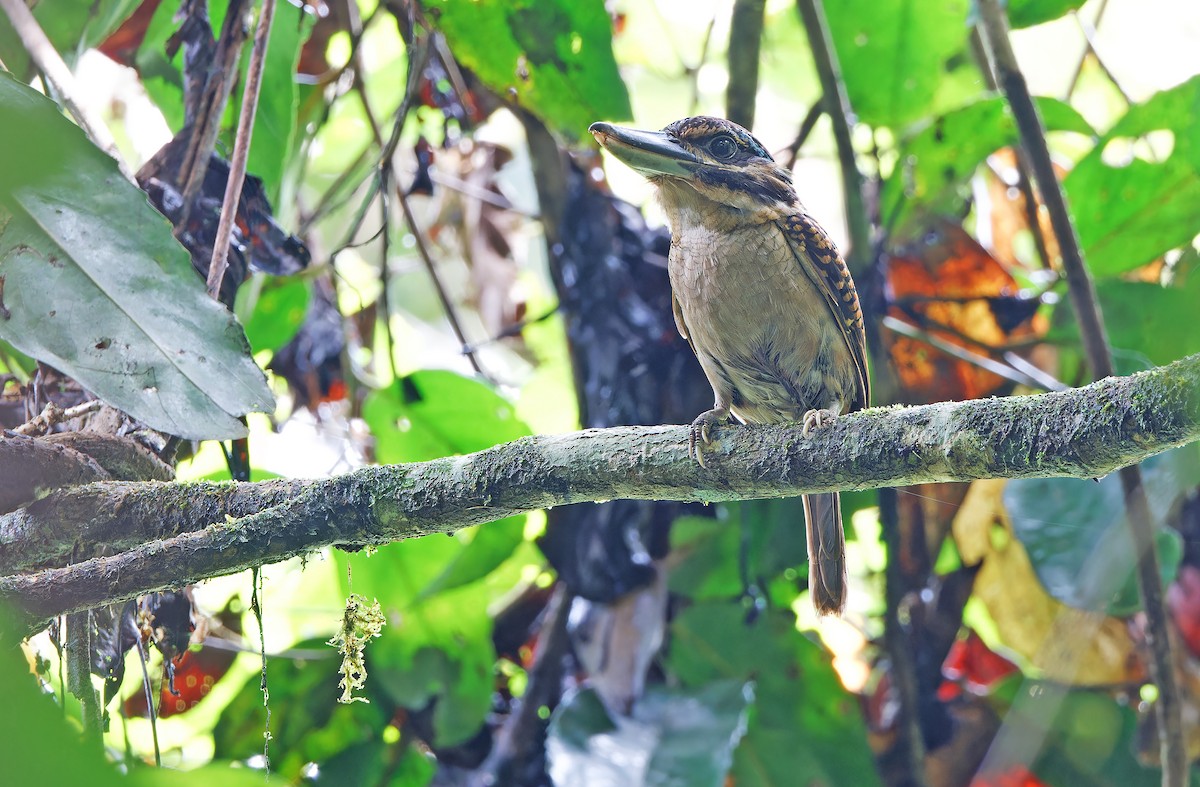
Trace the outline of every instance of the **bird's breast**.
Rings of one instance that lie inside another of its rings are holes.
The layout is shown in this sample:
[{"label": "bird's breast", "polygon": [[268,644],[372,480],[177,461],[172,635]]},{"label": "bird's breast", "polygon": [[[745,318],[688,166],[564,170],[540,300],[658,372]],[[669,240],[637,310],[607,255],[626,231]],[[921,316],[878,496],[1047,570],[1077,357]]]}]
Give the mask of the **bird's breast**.
[{"label": "bird's breast", "polygon": [[674,232],[669,264],[672,285],[690,338],[703,363],[707,355],[709,376],[715,388],[728,384],[734,411],[747,422],[797,421],[810,409],[826,408],[843,413],[855,398],[857,380],[854,362],[838,323],[822,293],[803,270],[784,233],[773,222],[716,232],[701,225],[685,226]]}]

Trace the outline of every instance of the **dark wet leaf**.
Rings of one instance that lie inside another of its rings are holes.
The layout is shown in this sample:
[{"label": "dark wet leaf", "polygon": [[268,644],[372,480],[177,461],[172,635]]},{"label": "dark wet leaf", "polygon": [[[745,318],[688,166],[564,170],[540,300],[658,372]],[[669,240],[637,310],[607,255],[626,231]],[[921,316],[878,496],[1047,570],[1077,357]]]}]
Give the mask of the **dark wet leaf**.
[{"label": "dark wet leaf", "polygon": [[[1125,518],[1124,498],[1119,477],[1113,474],[1097,481],[1061,478],[1012,480],[1005,486],[1004,503],[1014,528],[1046,590],[1058,600],[1075,607],[1126,617],[1142,607],[1133,572],[1136,555]],[[1200,461],[1195,446],[1187,446],[1148,459],[1140,465],[1151,510],[1156,523],[1155,542],[1165,582],[1173,578],[1183,553],[1179,535],[1166,524],[1165,517],[1180,496],[1200,484]]]}]

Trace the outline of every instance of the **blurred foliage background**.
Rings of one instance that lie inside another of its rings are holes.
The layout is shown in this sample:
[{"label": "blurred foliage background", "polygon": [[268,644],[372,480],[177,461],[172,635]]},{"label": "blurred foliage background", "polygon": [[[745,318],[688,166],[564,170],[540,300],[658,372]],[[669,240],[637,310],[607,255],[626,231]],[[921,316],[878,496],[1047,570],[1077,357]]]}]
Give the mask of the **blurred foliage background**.
[{"label": "blurred foliage background", "polygon": [[[672,322],[665,264],[670,235],[642,177],[601,157],[585,131],[597,119],[655,129],[683,116],[752,110],[754,134],[790,169],[804,205],[848,252],[868,317],[877,404],[926,402],[1058,389],[1089,382],[1045,210],[1033,191],[1012,116],[991,85],[969,0],[831,0],[823,6],[849,104],[866,239],[852,248],[840,160],[806,28],[792,0],[331,0],[276,9],[247,171],[261,180],[229,300],[279,403],[273,414],[250,416],[250,478],[330,476],[368,463],[410,462],[478,450],[525,435],[622,424],[687,423],[710,404],[709,388]],[[843,494],[852,592],[844,618],[815,620],[808,602],[801,508],[795,499],[709,507],[622,501],[550,511],[355,553],[332,551],[191,587],[185,606],[196,631],[168,681],[162,652],[150,649],[146,679],[132,643],[114,655],[129,662],[108,709],[108,757],[142,780],[181,783],[189,774],[149,772],[154,757],[206,780],[249,766],[286,782],[349,785],[870,785],[1148,785],[1160,782],[1137,594],[1118,483],[1051,479],[950,485]],[[1185,0],[1011,0],[1012,40],[1039,105],[1123,373],[1199,352],[1200,7]],[[186,58],[201,39],[186,31],[205,5],[191,0],[40,0],[32,9],[134,168],[147,166],[193,115]],[[1200,458],[1194,445],[1145,464],[1172,619],[1180,638],[1185,718],[1200,714]],[[367,649],[366,703],[338,704],[336,633],[347,593],[379,600],[388,624]],[[56,741],[43,702],[12,679],[11,740]],[[15,413],[47,370],[1,341],[6,406]],[[26,649],[70,720],[80,709],[61,684],[61,651],[43,634]],[[229,478],[219,444],[206,441],[176,467],[181,480]],[[0,59],[17,79],[45,89],[13,31],[0,20]],[[239,81],[221,125],[216,154],[228,157],[241,94]],[[227,4],[212,3],[211,30],[220,31]],[[1200,755],[1200,729],[1192,724],[1188,748]],[[86,778],[108,779],[96,755]],[[257,586],[262,623],[248,610]],[[51,165],[77,170],[60,150]],[[259,685],[263,649],[269,702]]]}]

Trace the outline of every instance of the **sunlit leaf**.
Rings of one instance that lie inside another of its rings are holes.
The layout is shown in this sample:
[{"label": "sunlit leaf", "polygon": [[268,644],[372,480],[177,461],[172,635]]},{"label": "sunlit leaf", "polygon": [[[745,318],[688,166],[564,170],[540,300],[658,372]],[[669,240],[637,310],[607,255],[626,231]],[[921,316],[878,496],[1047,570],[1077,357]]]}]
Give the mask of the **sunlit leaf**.
[{"label": "sunlit leaf", "polygon": [[457,58],[474,72],[489,88],[525,106],[570,140],[584,139],[588,125],[597,120],[622,120],[631,118],[629,98],[613,56],[611,44],[612,30],[608,12],[601,0],[426,0],[422,3],[450,44]]},{"label": "sunlit leaf", "polygon": [[[1020,137],[1013,117],[1003,98],[992,96],[947,113],[916,129],[900,143],[900,162],[885,183],[881,198],[885,219],[898,235],[908,237],[918,232],[931,215],[960,216],[969,196],[969,179],[976,169],[993,152],[1018,143]],[[1071,131],[1091,135],[1093,130],[1086,120],[1071,106],[1055,99],[1039,98],[1036,102],[1045,126],[1051,131]]]},{"label": "sunlit leaf", "polygon": [[271,409],[273,402],[263,374],[254,364],[240,326],[222,306],[207,297],[186,252],[172,236],[168,221],[150,207],[144,194],[120,175],[114,162],[87,141],[82,132],[64,118],[52,102],[6,75],[0,75],[0,275],[6,280],[0,336],[22,351],[69,374],[102,398],[155,429],[190,439],[229,438],[246,433],[236,416]]},{"label": "sunlit leaf", "polygon": [[1086,0],[1010,0],[1007,9],[1009,25],[1014,29],[1024,28],[1054,20],[1080,8]]},{"label": "sunlit leaf", "polygon": [[863,123],[900,129],[926,115],[945,79],[951,57],[966,54],[968,0],[841,0],[824,6],[851,105],[857,116]]},{"label": "sunlit leaf", "polygon": [[752,694],[747,683],[725,680],[692,690],[652,686],[635,705],[631,717],[612,719],[593,690],[586,689],[567,698],[556,710],[548,730],[547,747],[550,776],[556,785],[592,785],[596,787],[642,787],[671,784],[720,787],[724,783],[732,761],[732,752],[746,729],[745,713]]},{"label": "sunlit leaf", "polygon": [[[1064,181],[1080,241],[1084,248],[1089,268],[1097,276],[1113,276],[1133,269],[1191,241],[1200,231],[1200,77],[1195,77],[1180,85],[1160,93],[1133,107],[1103,137],[1092,152],[1080,161]],[[1142,138],[1157,131],[1158,152]],[[1162,158],[1162,148],[1170,145],[1170,154]]]},{"label": "sunlit leaf", "polygon": [[1002,643],[1008,649],[1023,656],[1048,679],[1071,685],[1107,685],[1141,681],[1146,676],[1125,620],[1071,607],[1049,595],[1039,580],[1025,550],[1009,525],[1003,499],[1006,480],[974,481],[953,522],[954,539],[965,565],[979,565],[972,594],[984,604]]}]

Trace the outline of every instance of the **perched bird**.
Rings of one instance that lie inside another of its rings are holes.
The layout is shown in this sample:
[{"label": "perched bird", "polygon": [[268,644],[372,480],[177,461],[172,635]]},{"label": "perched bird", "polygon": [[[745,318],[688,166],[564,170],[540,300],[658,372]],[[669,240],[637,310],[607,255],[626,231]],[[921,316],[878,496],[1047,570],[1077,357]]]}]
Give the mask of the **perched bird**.
[{"label": "perched bird", "polygon": [[[803,422],[805,434],[843,413],[865,408],[870,400],[863,319],[854,283],[835,245],[799,202],[789,171],[777,165],[760,143],[745,129],[725,119],[694,117],[674,122],[658,133],[595,123],[589,129],[600,145],[655,184],[672,231],[669,265],[676,325],[693,349],[714,391],[714,407],[696,418],[692,426],[692,454],[702,466],[711,428],[736,418],[749,423]],[[810,563],[810,586],[816,611],[823,614],[841,613],[846,595],[844,536],[838,493],[807,495],[804,500]]]}]

